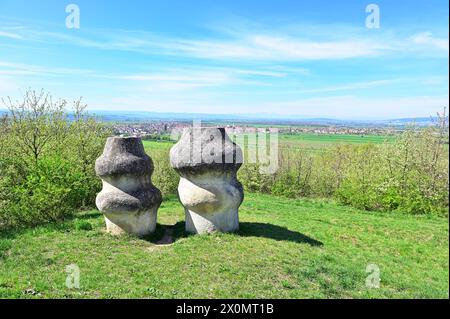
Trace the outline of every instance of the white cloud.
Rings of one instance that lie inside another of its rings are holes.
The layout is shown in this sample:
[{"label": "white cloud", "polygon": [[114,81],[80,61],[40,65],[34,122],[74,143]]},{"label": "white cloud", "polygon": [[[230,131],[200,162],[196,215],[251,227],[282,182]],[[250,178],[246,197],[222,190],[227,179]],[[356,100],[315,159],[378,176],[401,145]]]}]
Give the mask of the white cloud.
[{"label": "white cloud", "polygon": [[[230,31],[226,27],[212,29],[215,35],[201,38],[185,37],[141,31],[90,29],[84,28],[75,35],[62,31],[45,31],[37,27],[31,28],[22,27],[13,29],[0,29],[0,36],[27,41],[35,41],[41,43],[59,43],[102,50],[123,51],[154,55],[182,56],[213,60],[265,61],[269,62],[286,61],[337,60],[403,53],[417,54],[415,47],[435,50],[448,51],[449,43],[448,38],[436,38],[429,32],[423,32],[408,38],[396,37],[392,31],[372,33],[363,32],[358,28],[348,26],[310,25],[299,28],[291,28],[280,26],[273,28],[261,26],[254,26],[247,28],[240,26],[233,26]],[[426,53],[423,49],[420,54]]]},{"label": "white cloud", "polygon": [[273,30],[258,30],[236,32],[205,38],[184,38],[141,31],[108,30],[96,30],[82,29],[77,36],[63,32],[49,32],[34,28],[32,29],[19,29],[16,34],[25,40],[47,43],[65,42],[66,44],[105,50],[137,52],[142,54],[185,56],[214,60],[220,60],[279,61],[297,61],[346,59],[358,57],[370,57],[382,54],[394,49],[394,45],[385,39],[379,38],[367,38],[367,35],[355,34],[350,34],[346,37],[340,36],[338,38],[332,35],[318,39],[308,38],[306,33],[295,34]]},{"label": "white cloud", "polygon": [[[80,83],[86,83],[87,80],[103,79],[115,84],[119,84],[124,88],[132,86],[145,92],[152,92],[157,93],[161,90],[175,92],[180,91],[193,90],[198,88],[235,86],[248,84],[267,85],[267,81],[274,78],[282,78],[289,75],[284,71],[276,71],[269,69],[261,69],[257,68],[253,69],[225,67],[207,67],[203,66],[195,68],[161,68],[154,72],[127,74],[123,74],[103,72],[96,70],[83,69],[59,67],[50,67],[4,61],[0,61],[0,75],[14,77],[22,81],[34,79],[49,79],[49,77],[57,77],[78,76],[77,78]],[[304,72],[306,75],[307,69],[298,70],[294,69],[292,72]]]},{"label": "white cloud", "polygon": [[[350,96],[343,96],[296,100],[300,93],[338,92],[365,89],[394,83],[396,79],[368,81],[362,72],[357,82],[330,86],[329,79],[323,78],[322,87],[312,88],[310,83],[303,89],[283,95],[282,90],[290,90],[301,82],[299,76],[310,75],[308,70],[301,67],[303,61],[355,59],[385,55],[420,56],[438,52],[439,56],[448,49],[448,39],[434,37],[430,32],[419,33],[412,37],[399,38],[387,33],[374,33],[369,37],[360,32],[330,32],[329,28],[317,37],[307,31],[254,28],[250,30],[240,29],[203,38],[194,38],[156,34],[148,32],[112,30],[91,30],[84,28],[76,33],[43,31],[37,28],[0,29],[0,37],[10,40],[34,41],[38,45],[63,44],[62,49],[72,46],[88,48],[95,54],[94,50],[122,51],[154,55],[183,57],[181,59],[167,58],[176,62],[180,69],[159,69],[153,72],[143,71],[152,66],[167,66],[167,62],[151,61],[148,66],[143,65],[142,72],[125,70],[131,74],[114,74],[102,73],[100,69],[90,70],[0,62],[0,92],[16,89],[15,80],[23,86],[33,81],[41,85],[41,77],[48,81],[50,75],[65,90],[69,90],[66,81],[60,81],[62,77],[69,82],[70,74],[80,75],[73,78],[73,83],[84,96],[86,91],[99,101],[98,105],[105,105],[109,108],[161,111],[225,113],[262,112],[276,112],[286,115],[294,114],[307,116],[360,117],[396,117],[434,114],[435,109],[448,104],[448,97],[438,96],[366,98]],[[266,99],[256,97],[261,93],[270,99],[278,94],[284,102],[270,102]],[[449,82],[447,76],[428,83],[438,85],[443,81]],[[260,86],[275,84],[274,90],[264,90]],[[191,58],[199,58],[208,62],[196,61]],[[243,84],[252,84],[247,91]],[[99,87],[105,96],[100,99]],[[445,91],[439,90],[438,94],[445,95]],[[241,99],[236,99],[235,94],[240,94]],[[93,77],[93,82],[85,81]]]},{"label": "white cloud", "polygon": [[[206,59],[238,59],[268,61],[285,61],[330,60],[372,56],[378,55],[389,48],[375,41],[370,41],[359,39],[336,41],[316,41],[306,40],[285,36],[279,37],[267,35],[244,35],[239,38],[219,41],[215,40],[199,40],[159,39],[148,41],[141,41],[140,45],[131,47],[131,50],[145,50],[145,47],[149,47],[165,50],[167,54],[182,55],[186,55]],[[130,49],[130,46],[122,45],[119,47]]]},{"label": "white cloud", "polygon": [[147,86],[153,90],[163,89],[166,90],[180,90],[191,89],[201,87],[219,86],[233,83],[234,80],[230,74],[223,72],[212,72],[188,70],[167,70],[166,72],[146,74],[138,74],[122,76],[117,77],[120,79],[140,82],[144,82]]},{"label": "white cloud", "polygon": [[0,74],[17,75],[35,75],[39,76],[46,75],[52,75],[85,74],[92,74],[95,72],[91,70],[73,68],[57,67],[47,67],[27,64],[19,63],[15,63],[0,61]]},{"label": "white cloud", "polygon": [[0,37],[2,37],[11,39],[20,40],[24,38],[20,35],[16,33],[9,32],[0,30]]},{"label": "white cloud", "polygon": [[341,59],[366,56],[372,56],[380,54],[384,49],[388,49],[388,46],[372,41],[361,40],[325,41],[321,42],[296,39],[289,37],[255,36],[252,40],[253,44],[262,52],[264,52],[272,58],[278,57],[283,59],[294,60],[320,60]]},{"label": "white cloud", "polygon": [[114,79],[139,82],[149,85],[146,88],[170,90],[181,90],[205,87],[224,87],[228,85],[256,84],[261,85],[267,85],[263,82],[267,79],[288,77],[288,73],[284,72],[262,69],[248,69],[217,67],[203,67],[197,68],[164,69],[153,73],[134,74],[119,76],[106,76]]},{"label": "white cloud", "polygon": [[240,70],[235,71],[240,74],[247,75],[252,75],[265,77],[282,78],[286,77],[288,74],[285,72],[268,71],[254,70],[249,70],[244,69]]},{"label": "white cloud", "polygon": [[425,45],[435,47],[442,50],[449,51],[449,40],[450,39],[438,38],[433,37],[431,32],[422,32],[412,37],[412,41],[416,44],[421,45]]},{"label": "white cloud", "polygon": [[327,92],[344,91],[353,90],[364,89],[381,86],[401,81],[401,79],[388,79],[384,80],[379,80],[362,82],[350,83],[341,85],[325,87],[309,89],[301,90],[297,93],[320,93]]}]

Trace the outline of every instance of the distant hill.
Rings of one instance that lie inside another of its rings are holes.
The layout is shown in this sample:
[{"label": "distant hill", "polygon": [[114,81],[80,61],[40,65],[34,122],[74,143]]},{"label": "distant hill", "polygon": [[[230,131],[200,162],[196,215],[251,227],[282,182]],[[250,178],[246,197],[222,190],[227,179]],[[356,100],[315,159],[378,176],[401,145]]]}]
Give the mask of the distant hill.
[{"label": "distant hill", "polygon": [[[159,112],[125,111],[113,111],[93,110],[89,112],[96,116],[101,120],[107,122],[126,122],[161,121],[178,121],[183,122],[196,120],[200,120],[206,122],[212,122],[227,123],[231,122],[238,123],[270,124],[299,125],[324,125],[347,126],[403,126],[413,124],[424,126],[429,125],[436,121],[437,117],[427,117],[405,118],[382,120],[347,120],[328,118],[309,118],[296,115],[290,116],[285,116],[274,114],[218,114],[196,113],[181,113]],[[6,109],[0,109],[0,115],[7,113]]]},{"label": "distant hill", "polygon": [[295,125],[329,125],[346,126],[350,125],[357,126],[365,126],[369,125],[378,126],[402,126],[414,123],[417,125],[429,125],[436,121],[437,117],[398,118],[400,119],[376,120],[347,120],[328,118],[310,118],[298,116],[285,116],[273,114],[217,114],[195,113],[174,113],[152,112],[134,112],[130,111],[126,112],[114,111],[91,111],[104,121],[122,122],[123,121],[136,122],[154,120],[190,121],[199,120],[210,122],[223,122],[246,123],[276,124]]}]

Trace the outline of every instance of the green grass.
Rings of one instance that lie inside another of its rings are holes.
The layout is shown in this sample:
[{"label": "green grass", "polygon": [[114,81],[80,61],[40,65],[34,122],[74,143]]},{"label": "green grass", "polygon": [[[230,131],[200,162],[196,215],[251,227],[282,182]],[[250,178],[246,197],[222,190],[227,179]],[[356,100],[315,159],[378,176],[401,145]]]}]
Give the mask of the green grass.
[{"label": "green grass", "polygon": [[341,134],[343,135],[327,134],[298,133],[300,134],[281,134],[279,137],[279,143],[281,147],[298,148],[319,151],[333,147],[337,144],[364,144],[369,143],[374,144],[378,144],[386,142],[393,142],[397,138],[394,136],[372,135],[361,135]]},{"label": "green grass", "polygon": [[[156,234],[144,240],[127,236],[115,237],[105,233],[102,215],[96,211],[78,213],[74,219],[56,224],[0,234],[0,298],[50,298],[54,297],[97,298],[253,298],[449,298],[449,244],[448,219],[385,213],[369,213],[323,201],[285,199],[266,195],[246,194],[240,213],[240,230],[237,234],[188,235],[184,233],[183,210],[175,197],[165,199],[158,213],[158,225]],[[81,272],[80,289],[66,289],[66,265],[77,264]],[[381,272],[380,289],[365,287],[367,264],[377,264]],[[163,235],[168,226],[173,226],[175,243],[163,246],[155,244]]]},{"label": "green grass", "polygon": [[147,140],[143,140],[143,144],[146,151],[150,153],[152,149],[157,149],[155,150],[162,149],[168,149],[175,144],[174,143],[174,142],[169,141],[165,141]]},{"label": "green grass", "polygon": [[322,143],[346,143],[350,144],[373,143],[381,143],[387,141],[394,141],[396,136],[372,135],[363,135],[341,134],[322,134],[302,133],[297,134],[281,134],[280,139],[286,141],[297,141],[301,142]]},{"label": "green grass", "polygon": [[[396,137],[394,136],[372,135],[358,135],[344,134],[340,135],[334,134],[323,134],[301,133],[296,134],[279,134],[279,144],[281,148],[300,149],[315,151],[322,151],[330,148],[338,144],[361,144],[368,143],[377,144],[387,142],[393,142]],[[148,141],[143,141],[145,149],[150,152],[153,149],[169,149],[175,142],[163,141],[146,140]]]}]

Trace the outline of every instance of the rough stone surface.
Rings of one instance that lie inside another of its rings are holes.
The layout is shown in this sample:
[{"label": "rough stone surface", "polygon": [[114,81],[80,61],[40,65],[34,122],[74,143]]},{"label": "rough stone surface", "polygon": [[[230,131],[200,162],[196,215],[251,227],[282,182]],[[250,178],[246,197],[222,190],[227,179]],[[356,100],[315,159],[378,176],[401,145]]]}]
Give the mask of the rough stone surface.
[{"label": "rough stone surface", "polygon": [[96,202],[97,207],[105,216],[107,231],[113,234],[127,233],[140,236],[145,236],[155,230],[157,212],[162,200],[160,191],[152,184],[151,177],[153,170],[153,163],[151,159],[145,152],[140,138],[134,137],[111,137],[107,139],[103,153],[96,161],[95,167],[97,175],[102,179],[103,187],[102,191],[97,195]]},{"label": "rough stone surface", "polygon": [[242,163],[242,150],[228,136],[223,128],[193,128],[185,129],[178,143],[171,148],[170,153],[171,166],[179,173],[180,179],[178,190],[179,199],[185,209],[186,219],[186,231],[193,233],[207,233],[216,231],[231,232],[239,230],[238,209],[243,200],[243,191],[242,186],[236,178],[236,174]]}]

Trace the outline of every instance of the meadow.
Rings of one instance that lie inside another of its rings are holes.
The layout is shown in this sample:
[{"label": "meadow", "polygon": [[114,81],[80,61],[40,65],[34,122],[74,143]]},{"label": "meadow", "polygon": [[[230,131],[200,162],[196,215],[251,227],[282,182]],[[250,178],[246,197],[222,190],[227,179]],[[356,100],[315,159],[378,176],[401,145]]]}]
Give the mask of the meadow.
[{"label": "meadow", "polygon": [[[327,134],[301,133],[289,134],[283,133],[285,134],[279,134],[279,144],[280,148],[285,148],[309,150],[324,150],[329,149],[337,145],[357,145],[370,143],[373,144],[390,143],[395,141],[397,137],[392,135],[364,135],[342,134]],[[148,150],[155,149],[164,149],[168,148],[176,142],[153,140],[144,140],[144,145]]]},{"label": "meadow", "polygon": [[325,134],[303,133],[297,133],[295,134],[280,134],[279,139],[280,146],[283,148],[288,148],[308,150],[319,151],[329,149],[339,144],[348,145],[346,144],[355,145],[365,144],[369,143],[376,144],[395,142],[396,136],[390,135],[364,135],[342,134]]},{"label": "meadow", "polygon": [[[115,237],[105,233],[103,216],[96,210],[80,212],[65,221],[13,232],[3,232],[0,237],[0,298],[449,298],[449,248],[448,218],[382,213],[372,213],[340,205],[331,201],[283,198],[269,195],[246,193],[240,212],[240,231],[233,234],[191,235],[184,234],[184,211],[175,196],[166,197],[158,213],[157,232],[149,238],[141,239],[127,236]],[[66,288],[66,266],[76,264],[80,271],[80,289]],[[370,279],[374,270],[379,270],[379,289]]]}]

